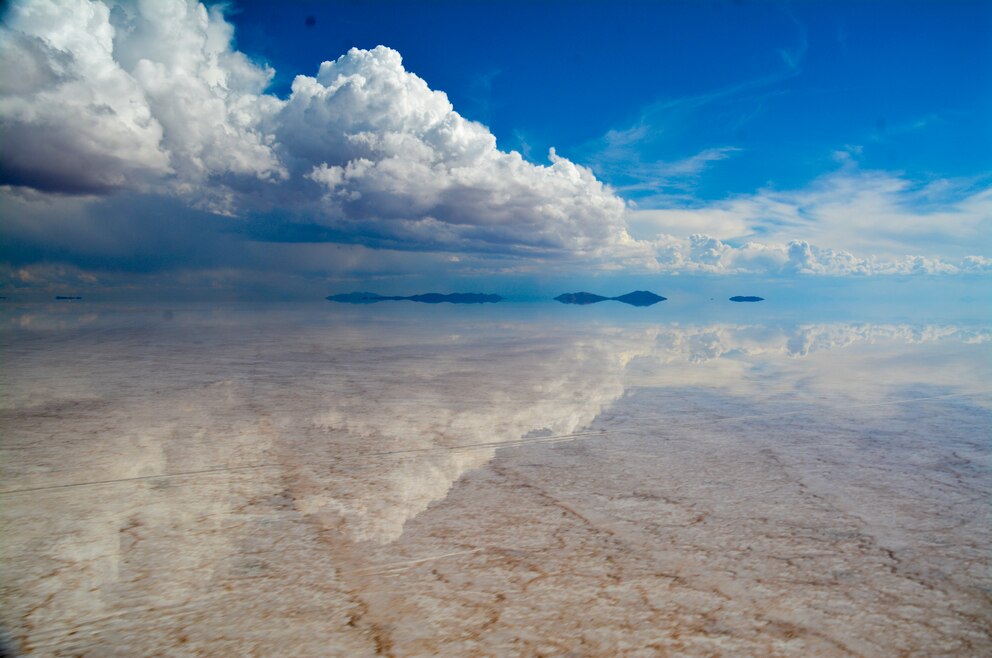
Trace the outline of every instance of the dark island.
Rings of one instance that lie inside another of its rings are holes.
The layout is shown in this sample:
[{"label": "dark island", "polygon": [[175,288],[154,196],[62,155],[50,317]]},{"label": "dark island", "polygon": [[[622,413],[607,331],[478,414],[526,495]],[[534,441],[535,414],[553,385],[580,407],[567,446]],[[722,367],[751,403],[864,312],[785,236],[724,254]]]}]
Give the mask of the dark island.
[{"label": "dark island", "polygon": [[667,298],[648,291],[634,291],[623,295],[615,297],[606,297],[587,292],[566,293],[558,296],[555,300],[565,304],[585,305],[597,303],[604,301],[617,301],[635,306],[643,307],[650,306],[659,302],[666,300]]},{"label": "dark island", "polygon": [[587,292],[577,292],[575,293],[565,293],[555,298],[555,300],[565,304],[586,305],[608,300],[610,298]]},{"label": "dark island", "polygon": [[341,303],[364,304],[375,303],[385,301],[411,301],[432,304],[444,303],[463,304],[494,303],[504,299],[498,295],[494,294],[470,293],[454,293],[450,294],[430,293],[407,296],[385,296],[374,293],[362,292],[354,292],[327,296],[327,300]]},{"label": "dark island", "polygon": [[735,302],[757,302],[764,301],[764,298],[756,296],[734,296],[729,298],[730,301]]},{"label": "dark island", "polygon": [[54,297],[57,300],[82,300],[82,296],[65,296],[59,295]]},{"label": "dark island", "polygon": [[649,291],[634,291],[611,299],[635,306],[649,306],[668,299]]}]

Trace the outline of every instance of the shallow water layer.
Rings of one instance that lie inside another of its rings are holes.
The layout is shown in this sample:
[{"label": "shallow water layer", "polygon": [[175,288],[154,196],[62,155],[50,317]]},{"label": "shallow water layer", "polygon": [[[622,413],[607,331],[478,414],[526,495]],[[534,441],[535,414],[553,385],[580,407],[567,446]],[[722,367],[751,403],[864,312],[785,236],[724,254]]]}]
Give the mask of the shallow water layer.
[{"label": "shallow water layer", "polygon": [[764,321],[753,311],[702,323],[654,316],[558,315],[554,308],[343,310],[306,306],[77,307],[9,308],[0,318],[4,386],[0,390],[3,625],[17,652],[63,656],[218,655],[773,655],[989,655],[992,651],[992,431],[991,331],[975,324]]}]

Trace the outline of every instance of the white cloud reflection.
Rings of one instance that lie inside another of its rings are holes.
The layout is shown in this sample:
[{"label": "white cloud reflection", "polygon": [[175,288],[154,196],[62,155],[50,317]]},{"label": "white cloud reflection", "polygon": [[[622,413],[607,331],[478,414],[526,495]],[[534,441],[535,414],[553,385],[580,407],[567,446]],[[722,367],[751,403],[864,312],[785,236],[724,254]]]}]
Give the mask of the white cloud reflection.
[{"label": "white cloud reflection", "polygon": [[[820,405],[826,399],[851,403],[890,398],[984,390],[968,353],[991,337],[988,330],[941,325],[822,324],[791,327],[721,324],[623,327],[552,327],[537,323],[492,328],[472,321],[408,326],[331,324],[290,326],[272,317],[244,331],[238,313],[218,312],[197,318],[182,314],[148,327],[109,317],[35,314],[9,317],[5,333],[18,335],[23,353],[10,359],[0,403],[13,433],[56,431],[54,440],[33,446],[43,464],[63,450],[62,440],[86,440],[95,447],[74,465],[72,478],[61,472],[7,473],[8,486],[43,486],[49,481],[118,479],[219,467],[265,464],[286,471],[296,509],[344,532],[355,541],[392,542],[403,533],[404,525],[445,494],[466,473],[489,463],[500,445],[600,429],[595,420],[631,388],[716,392],[742,401],[774,395],[782,405]],[[945,367],[922,375],[910,357],[920,344],[942,350]],[[853,378],[850,364],[870,357],[877,369],[869,380]],[[36,351],[57,335],[67,339],[45,352]]]}]

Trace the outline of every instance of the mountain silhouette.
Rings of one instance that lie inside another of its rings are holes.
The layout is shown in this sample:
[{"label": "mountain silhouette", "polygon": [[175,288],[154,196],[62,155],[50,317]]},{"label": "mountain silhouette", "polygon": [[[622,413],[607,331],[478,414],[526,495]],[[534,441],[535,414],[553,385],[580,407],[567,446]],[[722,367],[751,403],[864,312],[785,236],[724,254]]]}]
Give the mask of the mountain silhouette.
[{"label": "mountain silhouette", "polygon": [[730,301],[735,302],[757,302],[764,301],[764,298],[756,296],[734,296],[729,298]]},{"label": "mountain silhouette", "polygon": [[555,298],[555,300],[565,304],[586,305],[597,303],[610,300],[617,301],[631,305],[643,307],[652,305],[668,299],[664,297],[648,291],[635,291],[616,297],[607,297],[587,292],[565,293]]},{"label": "mountain silhouette", "polygon": [[586,305],[608,300],[610,298],[587,292],[577,292],[575,293],[565,293],[554,298],[555,300],[565,304]]},{"label": "mountain silhouette", "polygon": [[495,294],[469,293],[454,293],[450,294],[432,293],[419,294],[410,296],[385,296],[374,293],[364,292],[353,292],[326,296],[327,300],[336,302],[358,304],[366,304],[384,301],[411,301],[431,304],[444,303],[462,304],[493,303],[501,301],[503,298]]},{"label": "mountain silhouette", "polygon": [[635,306],[649,306],[665,300],[667,298],[648,291],[634,291],[611,299]]}]

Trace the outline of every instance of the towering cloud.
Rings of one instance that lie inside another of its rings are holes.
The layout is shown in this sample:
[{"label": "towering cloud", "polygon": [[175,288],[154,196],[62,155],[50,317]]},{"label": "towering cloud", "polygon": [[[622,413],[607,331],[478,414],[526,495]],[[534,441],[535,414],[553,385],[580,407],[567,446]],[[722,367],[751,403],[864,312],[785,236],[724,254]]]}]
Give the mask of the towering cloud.
[{"label": "towering cloud", "polygon": [[334,62],[323,62],[316,77],[297,76],[291,95],[277,119],[277,137],[292,168],[321,187],[323,213],[327,220],[383,239],[408,241],[444,248],[522,251],[598,253],[628,241],[623,220],[624,203],[587,170],[550,151],[550,166],[534,166],[517,154],[498,151],[495,138],[485,126],[465,119],[455,112],[445,94],[428,88],[423,80],[404,69],[399,52],[380,46],[370,51],[353,49]]},{"label": "towering cloud", "polygon": [[0,38],[4,73],[0,74],[0,126],[4,148],[1,182],[53,192],[104,193],[122,189],[167,189],[185,195],[214,177],[245,176],[270,180],[287,176],[272,150],[271,137],[258,131],[259,118],[278,107],[278,100],[260,94],[273,73],[255,66],[230,47],[232,29],[218,12],[194,3],[151,1],[111,6],[87,0],[21,3],[10,6]]},{"label": "towering cloud", "polygon": [[0,57],[3,63],[0,86],[0,126],[3,148],[0,170],[0,182],[54,192],[103,192],[128,185],[137,185],[145,178],[172,174],[168,154],[160,148],[164,133],[137,81],[119,66],[113,57],[114,30],[109,22],[110,8],[98,3],[77,2],[73,3],[19,4],[11,7],[0,38]]},{"label": "towering cloud", "polygon": [[4,146],[0,182],[48,192],[104,194],[126,189],[179,195],[198,207],[233,215],[250,215],[277,203],[289,206],[346,239],[370,244],[492,252],[596,255],[628,241],[623,219],[624,203],[587,170],[550,151],[550,166],[534,166],[517,154],[500,151],[487,127],[460,117],[443,92],[431,90],[421,78],[405,70],[399,53],[383,46],[370,50],[353,49],[335,61],[323,62],[316,77],[297,76],[288,100],[263,93],[273,73],[232,48],[233,29],[219,11],[187,0],[155,0],[110,6],[99,1],[43,2],[19,2],[10,8],[2,34],[0,124]]}]

